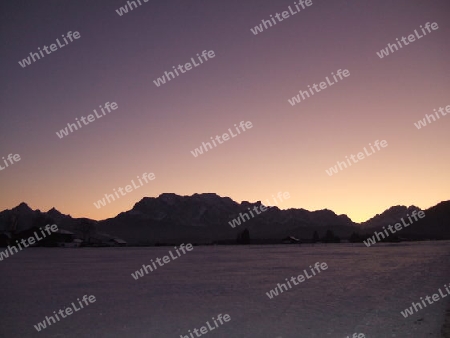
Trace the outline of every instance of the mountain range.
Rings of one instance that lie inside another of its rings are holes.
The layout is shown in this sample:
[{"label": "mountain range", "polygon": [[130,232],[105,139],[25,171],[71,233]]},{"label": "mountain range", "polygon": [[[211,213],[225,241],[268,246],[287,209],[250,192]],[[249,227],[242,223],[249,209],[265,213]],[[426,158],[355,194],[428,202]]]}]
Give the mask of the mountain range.
[{"label": "mountain range", "polygon": [[[96,232],[113,238],[122,238],[130,244],[141,245],[151,245],[157,243],[179,243],[184,242],[201,243],[224,242],[235,240],[237,235],[247,228],[253,242],[277,242],[288,236],[304,239],[310,239],[316,230],[321,238],[329,230],[341,238],[348,238],[353,232],[372,235],[374,231],[380,231],[383,226],[392,225],[414,210],[420,211],[418,207],[394,206],[362,223],[355,223],[345,215],[339,215],[328,209],[313,211],[302,209],[293,209],[281,210],[276,207],[269,207],[258,215],[253,211],[254,217],[243,222],[242,214],[261,206],[261,201],[253,203],[245,201],[238,203],[227,197],[222,197],[212,193],[195,194],[191,196],[181,196],[171,193],[164,193],[157,197],[145,197],[134,205],[133,209],[120,213],[116,217],[98,221],[82,218],[76,218],[63,214],[54,208],[46,212],[31,209],[25,202],[12,209],[0,212],[0,231],[10,231],[14,219],[16,231],[21,231],[31,228],[38,218],[57,224],[59,228],[72,231],[79,235],[80,224],[89,224],[95,227]],[[417,240],[422,239],[450,239],[450,201],[444,201],[424,211],[426,217],[401,230],[400,237]],[[232,223],[233,219],[240,219],[240,224]]]}]

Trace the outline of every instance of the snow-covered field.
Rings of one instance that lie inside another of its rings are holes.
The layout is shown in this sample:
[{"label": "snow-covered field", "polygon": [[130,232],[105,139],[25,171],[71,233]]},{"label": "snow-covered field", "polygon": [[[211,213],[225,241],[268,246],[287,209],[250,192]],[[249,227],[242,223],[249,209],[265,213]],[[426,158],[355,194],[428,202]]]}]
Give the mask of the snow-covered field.
[{"label": "snow-covered field", "polygon": [[[435,303],[405,319],[400,312],[422,297],[433,294],[450,281],[449,258],[450,242],[422,242],[424,243],[377,244],[373,247],[352,244],[304,246],[277,245],[265,246],[217,246],[199,247],[136,281],[130,274],[157,257],[164,257],[172,247],[143,248],[83,248],[79,249],[35,248],[26,249],[0,262],[1,294],[0,337],[179,337],[200,328],[219,314],[229,314],[231,320],[201,337],[252,337],[285,338],[332,337],[343,338],[362,332],[368,338],[399,337],[429,338],[438,337],[450,296]],[[327,262],[328,269],[272,299],[265,294],[292,276],[297,276],[315,262]],[[69,306],[84,295],[95,295],[95,302],[39,332],[33,326],[54,312]]]}]

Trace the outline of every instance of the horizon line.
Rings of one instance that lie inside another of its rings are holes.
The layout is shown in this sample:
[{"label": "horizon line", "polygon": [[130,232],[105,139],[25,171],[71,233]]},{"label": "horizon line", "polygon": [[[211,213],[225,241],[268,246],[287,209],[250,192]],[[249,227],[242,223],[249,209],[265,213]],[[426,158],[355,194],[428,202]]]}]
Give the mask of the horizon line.
[{"label": "horizon line", "polygon": [[253,202],[243,200],[239,202],[235,200],[228,196],[222,196],[216,193],[207,192],[205,193],[195,193],[191,195],[179,195],[175,193],[168,192],[162,193],[155,197],[153,196],[146,196],[142,197],[138,202],[134,202],[133,206],[129,210],[121,211],[114,216],[101,219],[90,218],[85,216],[75,217],[68,213],[61,212],[60,210],[53,206],[49,209],[47,211],[43,211],[39,208],[34,209],[27,203],[23,201],[18,204],[10,209],[6,209],[0,210],[0,212],[9,211],[23,204],[27,205],[31,210],[35,211],[39,211],[42,213],[47,213],[51,210],[54,209],[59,212],[63,215],[68,216],[75,219],[85,218],[99,222],[117,217],[120,214],[132,210],[136,204],[146,198],[152,198],[156,199],[160,197],[165,194],[170,194],[175,195],[181,197],[192,197],[195,195],[215,195],[221,198],[229,198],[234,202],[240,205],[244,202],[255,204],[259,202],[267,207],[275,207],[282,211],[292,210],[298,210],[302,209],[308,212],[329,211],[333,212],[337,216],[344,216],[348,218],[351,222],[359,225],[366,222],[383,213],[393,207],[399,206],[408,208],[412,207],[416,207],[420,210],[425,210],[436,206],[441,203],[450,201],[450,200],[443,200],[437,203],[426,208],[423,208],[413,204],[408,206],[403,204],[396,205],[392,205],[381,212],[376,214],[369,218],[364,221],[359,222],[355,222],[351,217],[346,214],[339,214],[332,210],[327,208],[314,210],[309,210],[301,207],[297,207],[281,208],[276,205],[266,205],[260,200]]}]

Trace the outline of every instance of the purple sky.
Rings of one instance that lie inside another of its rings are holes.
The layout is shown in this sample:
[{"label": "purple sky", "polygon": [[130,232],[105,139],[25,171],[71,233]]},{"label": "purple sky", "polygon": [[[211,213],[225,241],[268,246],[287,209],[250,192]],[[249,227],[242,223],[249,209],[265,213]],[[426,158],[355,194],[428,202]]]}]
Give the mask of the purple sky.
[{"label": "purple sky", "polygon": [[[426,208],[448,198],[450,188],[449,169],[450,117],[446,116],[418,130],[413,124],[437,108],[450,105],[449,90],[450,31],[449,26],[450,2],[443,0],[313,1],[313,5],[255,36],[249,29],[293,5],[293,1],[166,1],[162,4],[150,1],[122,16],[115,13],[126,1],[47,1],[43,3],[18,0],[0,4],[0,32],[2,61],[0,68],[0,157],[18,153],[22,159],[0,172],[0,210],[13,207],[23,201],[44,211],[53,207],[72,216],[102,219],[128,209],[143,197],[169,192],[185,195],[212,191],[240,202],[264,200],[281,191],[288,191],[292,197],[279,208],[301,207],[311,210],[327,208],[348,215],[355,221],[363,221],[393,205],[402,204]],[[216,57],[159,87],[152,82],[174,66],[185,63],[204,50],[213,50]],[[254,128],[195,158],[190,152],[217,134],[221,135],[241,121],[251,121]],[[311,85],[320,82],[339,69],[348,69],[351,76],[294,106],[286,101]],[[118,109],[61,139],[55,133],[108,101],[118,103]],[[427,22],[437,22],[439,29],[382,59],[375,54],[398,38],[409,35]],[[387,147],[332,176],[327,175],[326,170],[377,140],[387,140]],[[24,68],[18,62],[45,45],[49,46],[69,31],[78,31],[82,37]],[[99,209],[93,203],[146,172],[155,174],[156,179]]]}]

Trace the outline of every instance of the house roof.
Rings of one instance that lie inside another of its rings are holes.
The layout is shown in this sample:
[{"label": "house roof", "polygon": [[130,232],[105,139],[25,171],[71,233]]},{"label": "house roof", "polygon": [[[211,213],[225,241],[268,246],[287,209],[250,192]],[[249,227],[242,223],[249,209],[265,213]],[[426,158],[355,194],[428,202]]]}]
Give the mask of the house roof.
[{"label": "house roof", "polygon": [[74,235],[74,233],[63,229],[58,229],[55,233],[66,235]]},{"label": "house roof", "polygon": [[283,241],[288,241],[286,240],[294,241],[298,242],[300,240],[292,236],[289,236],[285,238],[284,237]]},{"label": "house roof", "polygon": [[113,241],[119,244],[127,244],[127,242],[123,240],[118,238],[113,238],[115,239],[110,239]]}]

